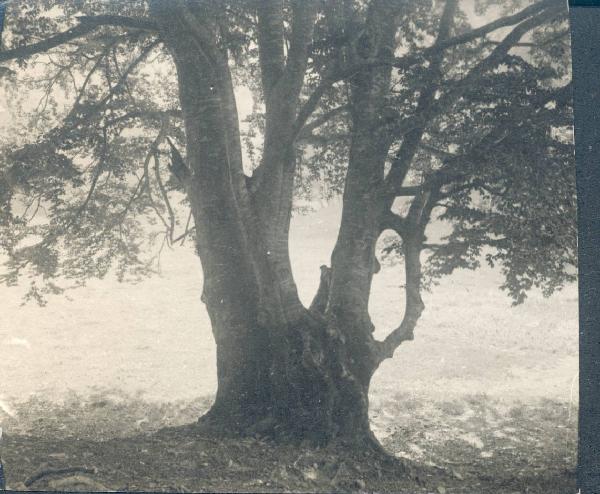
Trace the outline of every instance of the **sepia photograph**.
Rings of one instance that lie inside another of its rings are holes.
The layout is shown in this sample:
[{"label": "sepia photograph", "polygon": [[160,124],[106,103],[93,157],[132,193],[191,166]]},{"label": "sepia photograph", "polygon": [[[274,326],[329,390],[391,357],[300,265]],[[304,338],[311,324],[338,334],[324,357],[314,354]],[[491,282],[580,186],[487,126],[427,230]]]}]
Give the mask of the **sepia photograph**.
[{"label": "sepia photograph", "polygon": [[577,227],[571,38],[567,0],[0,0],[0,490],[33,491],[377,493],[454,494],[576,494],[579,393]]}]

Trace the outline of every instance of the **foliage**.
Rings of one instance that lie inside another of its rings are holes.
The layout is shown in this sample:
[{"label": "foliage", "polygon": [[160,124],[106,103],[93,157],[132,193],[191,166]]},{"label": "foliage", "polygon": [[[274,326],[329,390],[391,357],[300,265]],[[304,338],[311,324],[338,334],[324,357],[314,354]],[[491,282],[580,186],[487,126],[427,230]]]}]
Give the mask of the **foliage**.
[{"label": "foliage", "polygon": [[[154,272],[162,246],[182,243],[194,233],[181,185],[169,172],[170,149],[165,140],[168,136],[183,153],[185,138],[178,101],[176,73],[169,55],[153,31],[99,23],[98,27],[33,57],[19,57],[9,65],[15,76],[2,79],[4,93],[13,95],[11,108],[18,120],[0,155],[0,246],[9,259],[2,280],[14,284],[26,271],[45,280],[42,288],[32,284],[32,297],[43,301],[43,294],[60,290],[55,280],[67,279],[78,285],[90,277],[102,277],[115,268],[120,279],[135,278]],[[504,40],[495,30],[443,49],[438,82],[432,79],[431,45],[438,31],[444,3],[422,0],[402,7],[394,55],[399,59],[380,117],[390,141],[388,171],[416,124],[422,132],[403,186],[437,187],[438,197],[431,216],[449,221],[454,229],[440,244],[426,244],[425,285],[457,268],[478,268],[482,254],[490,265],[500,265],[506,279],[504,287],[516,303],[524,301],[525,292],[535,284],[549,294],[575,277],[575,194],[573,156],[570,133],[572,115],[569,89],[558,90],[569,80],[568,39],[564,14],[536,23],[495,59]],[[368,3],[332,1],[320,3],[303,91],[304,102],[326,84],[318,104],[297,139],[296,199],[330,198],[343,192],[352,138],[351,77],[331,77],[347,69],[351,50],[363,50],[361,29],[368,11]],[[242,128],[247,174],[261,163],[264,103],[257,49],[256,11],[252,2],[210,2],[204,6],[219,24],[221,47],[229,52],[235,84],[249,88],[255,103]],[[51,1],[12,3],[7,11],[5,49],[15,49],[65,30],[90,26],[99,15],[148,19],[148,6],[145,1],[100,3],[92,0]],[[466,3],[455,11],[449,36],[469,34],[473,17]],[[504,3],[498,16],[511,16],[530,5],[519,1]],[[403,256],[402,240],[389,242],[385,252]],[[481,1],[476,4],[476,15],[493,12],[493,2]],[[436,94],[428,109],[419,104],[428,86]],[[290,37],[291,12],[286,7],[286,38]],[[34,96],[41,98],[36,108],[25,102]]]}]

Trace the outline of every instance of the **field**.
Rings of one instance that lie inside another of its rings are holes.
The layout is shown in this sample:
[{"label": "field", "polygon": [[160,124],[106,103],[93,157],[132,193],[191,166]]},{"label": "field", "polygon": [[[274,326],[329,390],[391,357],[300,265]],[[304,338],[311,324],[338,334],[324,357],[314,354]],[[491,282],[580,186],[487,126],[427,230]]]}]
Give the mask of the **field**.
[{"label": "field", "polygon": [[[231,440],[216,444],[209,438],[188,439],[194,434],[180,427],[153,434],[164,426],[180,426],[192,422],[208,407],[216,386],[214,346],[207,316],[200,301],[201,275],[199,263],[189,246],[163,254],[161,275],[132,286],[109,280],[91,281],[87,287],[69,293],[71,300],[51,299],[47,307],[21,306],[21,288],[1,288],[3,310],[0,314],[0,424],[6,433],[2,453],[10,487],[24,488],[23,482],[38,469],[86,464],[97,468],[95,479],[112,489],[282,491],[381,490],[401,492],[541,492],[574,492],[577,403],[577,293],[574,285],[547,299],[533,292],[524,305],[513,307],[500,289],[501,274],[488,268],[456,273],[425,294],[426,310],[418,326],[415,341],[400,346],[393,360],[385,361],[374,378],[371,394],[372,427],[384,446],[405,466],[392,472],[379,464],[361,471],[335,463],[330,452],[274,449],[259,438],[248,443]],[[302,299],[309,303],[318,283],[319,265],[326,264],[336,236],[339,205],[333,204],[315,213],[295,218],[291,235],[292,259]],[[392,329],[402,316],[402,266],[385,266],[374,282],[371,310],[379,337]],[[60,480],[47,480],[41,487],[60,488]]]}]

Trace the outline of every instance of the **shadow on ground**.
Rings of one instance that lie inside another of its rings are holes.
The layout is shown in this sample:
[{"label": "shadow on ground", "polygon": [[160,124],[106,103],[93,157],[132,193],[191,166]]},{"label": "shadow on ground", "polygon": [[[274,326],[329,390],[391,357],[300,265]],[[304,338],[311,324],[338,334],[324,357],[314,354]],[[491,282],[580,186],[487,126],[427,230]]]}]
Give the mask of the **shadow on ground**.
[{"label": "shadow on ground", "polygon": [[[385,462],[358,451],[342,451],[275,445],[259,437],[238,440],[209,437],[188,426],[209,407],[210,399],[199,399],[192,402],[156,403],[106,390],[100,390],[91,396],[72,395],[59,404],[33,398],[17,406],[14,417],[0,417],[5,433],[2,452],[9,489],[84,490],[100,489],[199,492],[331,492],[468,493],[575,493],[576,427],[576,410],[568,403],[546,400],[531,404],[506,404],[481,395],[466,396],[451,401],[435,402],[406,394],[398,394],[380,403],[372,413],[372,427],[387,450],[399,460]],[[69,468],[82,468],[86,471],[53,472]],[[36,474],[46,473],[34,482]]]}]

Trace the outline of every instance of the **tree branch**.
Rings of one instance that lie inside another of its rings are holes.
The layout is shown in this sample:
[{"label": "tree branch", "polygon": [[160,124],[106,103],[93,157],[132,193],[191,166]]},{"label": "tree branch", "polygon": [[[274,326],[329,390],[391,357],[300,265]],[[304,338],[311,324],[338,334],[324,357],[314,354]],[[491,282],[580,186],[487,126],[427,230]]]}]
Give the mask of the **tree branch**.
[{"label": "tree branch", "polygon": [[[444,57],[444,53],[442,49],[435,51],[431,59],[425,86],[421,89],[417,104],[416,113],[419,123],[411,130],[404,135],[401,146],[392,162],[390,171],[385,181],[385,188],[393,190],[401,186],[408,172],[414,157],[422,140],[426,123],[432,118],[436,92],[443,78],[441,68]],[[441,17],[436,40],[433,46],[438,47],[447,40],[452,26],[454,22],[454,18],[457,7],[457,0],[447,0]]]},{"label": "tree branch", "polygon": [[113,42],[106,46],[96,60],[91,69],[86,76],[81,86],[78,91],[73,107],[77,106],[81,100],[88,85],[93,75],[99,67],[102,61],[108,54],[113,47],[117,44],[118,40],[114,40]]},{"label": "tree branch", "polygon": [[403,246],[405,262],[405,277],[406,281],[405,286],[406,299],[404,316],[400,325],[395,329],[381,342],[379,342],[379,357],[381,361],[392,357],[395,351],[400,344],[406,341],[410,341],[414,339],[414,330],[419,319],[425,307],[420,294],[421,272],[420,254],[422,245],[419,239],[411,239],[403,240]]},{"label": "tree branch", "polygon": [[437,103],[438,113],[448,108],[460,95],[465,87],[475,84],[477,79],[486,72],[500,65],[507,54],[521,39],[527,33],[533,29],[548,21],[553,20],[562,15],[566,15],[563,8],[554,7],[544,11],[537,16],[530,18],[514,27],[498,44],[487,57],[482,60],[473,68],[459,81],[454,84],[454,88],[440,98]]},{"label": "tree branch", "polygon": [[258,38],[259,58],[261,70],[263,92],[267,103],[270,98],[271,91],[283,74],[285,66],[285,60],[283,44],[284,36],[283,13],[283,4],[281,0],[263,0],[258,3]]},{"label": "tree branch", "polygon": [[183,246],[184,243],[186,238],[189,234],[195,230],[195,226],[190,229],[189,227],[192,217],[192,211],[190,207],[190,209],[184,231],[183,233],[173,240],[174,243],[180,240],[181,240],[180,246]]},{"label": "tree branch", "polygon": [[565,7],[562,3],[557,0],[542,0],[527,7],[515,14],[503,17],[499,19],[490,22],[480,27],[449,39],[441,43],[436,47],[427,48],[423,51],[426,53],[445,49],[460,44],[467,43],[490,33],[503,27],[507,27],[518,23],[528,18],[537,14],[550,7],[555,7],[559,6],[564,9]]},{"label": "tree branch", "polygon": [[284,76],[290,86],[291,93],[294,97],[300,91],[304,78],[308,56],[308,48],[311,40],[314,27],[314,20],[316,13],[315,4],[314,0],[294,0],[291,2],[292,10],[292,15],[290,45],[284,70]]},{"label": "tree branch", "polygon": [[81,24],[64,32],[57,34],[39,42],[5,51],[0,51],[0,62],[16,59],[22,59],[35,54],[46,52],[56,47],[83,36],[91,32],[98,27],[95,25],[89,25]]},{"label": "tree branch", "polygon": [[316,109],[322,96],[324,95],[326,91],[336,83],[344,78],[341,73],[336,76],[326,77],[317,87],[302,106],[298,112],[293,128],[293,133],[292,131],[293,139],[297,137],[311,115]]},{"label": "tree branch", "polygon": [[[436,116],[450,108],[461,95],[464,88],[474,84],[481,75],[499,65],[507,54],[521,39],[526,33],[545,22],[552,20],[565,13],[562,7],[552,7],[541,11],[539,15],[531,17],[514,27],[494,49],[491,53],[482,60],[462,79],[449,91],[434,102],[431,94],[429,111],[420,111],[419,103],[415,116],[409,120],[410,125],[403,125],[414,128],[403,135],[403,142],[389,172],[386,182],[389,193],[393,193],[394,188],[401,184],[409,168],[416,149],[420,142],[425,126]],[[420,104],[423,98],[426,93],[422,93],[419,99]]]},{"label": "tree branch", "polygon": [[[555,0],[544,0],[530,6],[515,14],[501,18],[463,34],[442,41],[424,49],[419,53],[396,58],[393,63],[394,68],[405,69],[419,62],[423,57],[427,57],[451,47],[472,41],[498,29],[513,25],[554,5],[561,5]],[[321,98],[329,88],[339,81],[347,79],[360,71],[383,65],[389,63],[379,60],[369,60],[362,63],[356,64],[341,71],[336,69],[329,72],[323,79],[299,111],[294,128],[296,136],[301,132],[303,127],[310,116],[316,109]]]},{"label": "tree branch", "polygon": [[177,109],[171,110],[161,110],[157,111],[143,110],[129,112],[127,113],[109,120],[106,123],[107,126],[111,126],[116,124],[122,121],[127,120],[139,118],[141,119],[145,118],[155,120],[160,120],[165,117],[182,118],[182,114],[181,110]]},{"label": "tree branch", "polygon": [[326,123],[335,117],[347,111],[350,106],[345,104],[332,109],[322,115],[319,116],[312,120],[304,126],[301,132],[297,137],[301,139],[305,139],[310,136],[312,132],[317,128]]},{"label": "tree branch", "polygon": [[381,221],[380,226],[381,231],[388,229],[390,229],[397,233],[402,239],[407,238],[410,232],[408,223],[406,219],[390,210],[388,210],[383,216]]},{"label": "tree branch", "polygon": [[156,154],[156,147],[162,138],[163,138],[164,128],[163,128],[153,143],[152,143],[144,161],[144,168],[143,175],[145,187],[151,205],[157,216],[165,228],[166,235],[165,238],[172,244],[172,233],[174,225],[167,223],[154,200],[151,189],[149,167],[151,158]]},{"label": "tree branch", "polygon": [[[131,73],[150,53],[161,41],[157,39],[142,49],[140,53],[129,65],[123,72],[115,85],[110,90],[106,96],[92,107],[90,112],[89,110],[76,121],[72,123],[72,128],[87,122],[103,108],[109,101],[115,93],[125,82]],[[75,115],[78,108],[77,102],[80,100],[81,95],[79,95],[75,104],[65,119],[66,123]]]},{"label": "tree branch", "polygon": [[173,244],[179,241],[181,241],[180,245],[183,245],[184,241],[185,241],[186,237],[196,230],[196,227],[194,226],[190,228],[188,228],[189,224],[189,218],[191,218],[191,212],[190,215],[188,219],[188,223],[184,232],[173,240]]},{"label": "tree branch", "polygon": [[86,209],[93,196],[99,179],[103,172],[106,161],[106,157],[108,152],[108,139],[106,129],[103,129],[103,140],[102,155],[98,164],[95,169],[90,187],[83,203],[78,208],[76,213],[66,225],[66,230],[70,229],[75,224],[77,220]]},{"label": "tree branch", "polygon": [[171,244],[174,242],[173,238],[175,226],[176,221],[174,212],[168,197],[167,191],[163,183],[160,173],[160,167],[158,154],[155,147],[153,154],[154,158],[154,167],[155,177],[164,202],[169,216],[169,231],[168,229],[169,240]]},{"label": "tree branch", "polygon": [[423,190],[422,186],[402,186],[397,189],[394,192],[397,198],[398,197],[415,196],[423,191]]},{"label": "tree branch", "polygon": [[447,151],[435,147],[423,142],[421,142],[419,146],[422,149],[442,159],[454,158],[456,155]]},{"label": "tree branch", "polygon": [[60,33],[33,44],[27,45],[4,51],[0,51],[0,62],[16,59],[22,59],[38,53],[43,53],[68,42],[86,35],[103,25],[107,25],[131,28],[150,31],[157,31],[158,27],[155,23],[148,19],[106,15],[98,16],[82,16],[78,17],[80,24]]},{"label": "tree branch", "polygon": [[391,358],[397,347],[402,343],[413,339],[416,325],[425,307],[420,294],[422,274],[420,256],[423,246],[425,229],[430,220],[432,211],[436,204],[440,186],[425,187],[415,198],[411,204],[406,218],[402,218],[390,211],[391,219],[400,226],[400,230],[396,230],[401,237],[405,263],[405,285],[406,301],[404,317],[399,327],[392,331],[383,342],[379,342],[380,360]]},{"label": "tree branch", "polygon": [[[538,43],[528,42],[523,41],[514,45],[515,47],[530,48],[540,48],[549,45],[569,36],[569,30],[567,29],[556,34]],[[495,46],[499,45],[502,41],[497,41],[490,39],[486,39],[485,42],[486,45],[491,45]]]},{"label": "tree branch", "polygon": [[401,69],[406,69],[423,59],[455,46],[473,41],[501,28],[511,26],[520,22],[541,12],[550,7],[560,5],[557,0],[543,0],[525,8],[518,13],[500,18],[490,22],[485,25],[462,34],[448,39],[423,49],[419,52],[396,58],[394,62],[394,67]]},{"label": "tree branch", "polygon": [[310,305],[309,310],[321,315],[325,314],[329,297],[330,286],[331,282],[331,268],[323,264],[320,268],[321,273],[319,286],[317,292]]},{"label": "tree branch", "polygon": [[153,20],[146,18],[121,16],[117,15],[98,15],[96,16],[76,16],[77,20],[83,25],[92,26],[109,26],[122,27],[142,30],[155,32],[159,30],[159,27]]},{"label": "tree branch", "polygon": [[[445,161],[443,166],[428,177],[423,186],[438,188],[456,181],[464,179],[464,174],[453,169],[456,164],[463,163],[473,163],[480,159],[487,152],[505,139],[510,135],[520,131],[519,126],[512,124],[503,124],[495,127],[491,130],[467,151],[460,154],[450,154]],[[543,107],[551,101],[555,101],[559,104],[563,104],[572,97],[572,80],[570,82],[553,90],[541,95],[536,95],[531,104],[533,105],[536,111]],[[473,183],[468,186],[481,187],[481,183]],[[490,190],[490,192],[498,193],[500,191],[494,191]],[[445,197],[449,194],[443,194]]]}]

